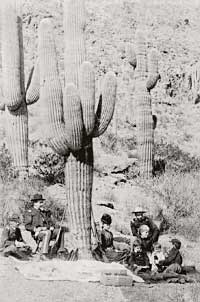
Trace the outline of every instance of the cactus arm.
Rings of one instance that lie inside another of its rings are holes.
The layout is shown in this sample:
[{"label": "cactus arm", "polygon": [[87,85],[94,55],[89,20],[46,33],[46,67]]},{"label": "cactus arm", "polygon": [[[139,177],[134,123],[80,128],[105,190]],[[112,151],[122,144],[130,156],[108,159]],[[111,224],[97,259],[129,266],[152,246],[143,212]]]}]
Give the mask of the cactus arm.
[{"label": "cactus arm", "polygon": [[105,77],[102,89],[102,91],[97,110],[96,116],[95,127],[93,133],[93,137],[97,137],[104,133],[108,126],[113,116],[115,106],[116,94],[117,83],[115,74],[112,72],[108,72]]},{"label": "cactus arm", "polygon": [[149,55],[148,62],[148,77],[146,86],[148,90],[149,91],[154,88],[157,82],[160,78],[160,75],[158,71],[158,54],[156,50],[154,49],[152,49]]},{"label": "cactus arm", "polygon": [[85,9],[84,0],[64,0],[64,31],[65,51],[64,55],[65,75],[65,83],[74,83],[78,88],[78,75],[80,66],[86,59],[85,37],[84,32],[86,20],[86,14]]},{"label": "cactus arm", "polygon": [[30,105],[38,101],[40,94],[40,77],[39,64],[39,60],[37,59],[35,67],[33,67],[30,73],[29,78],[27,85],[26,92],[26,101],[27,105]]},{"label": "cactus arm", "polygon": [[147,75],[147,59],[146,46],[146,42],[142,32],[139,30],[137,30],[136,33],[136,45],[135,49],[137,60],[137,67],[135,71],[135,79],[143,80],[146,79]]},{"label": "cactus arm", "polygon": [[134,47],[131,43],[127,43],[126,48],[126,55],[128,63],[134,68],[132,69],[135,69],[137,65],[137,61],[136,54],[134,48]]},{"label": "cactus arm", "polygon": [[39,28],[39,42],[38,44],[39,58],[40,67],[39,65],[40,73],[41,99],[48,111],[47,116],[47,126],[48,130],[45,134],[50,145],[58,154],[65,155],[69,153],[68,143],[65,136],[65,129],[63,112],[62,101],[63,98],[61,85],[58,72],[57,59],[55,44],[53,33],[53,27],[50,19],[45,19],[41,21]]},{"label": "cactus arm", "polygon": [[21,62],[20,39],[20,30],[21,28],[20,23],[21,21],[16,12],[16,8],[13,4],[11,0],[3,1],[2,6],[2,12],[1,16],[2,20],[2,64],[4,95],[8,108],[12,110],[16,110],[21,104],[23,100],[23,94],[21,82],[21,71],[20,66]]},{"label": "cactus arm", "polygon": [[82,107],[83,113],[84,129],[85,127],[86,135],[88,136],[91,134],[94,128],[95,120],[95,76],[92,64],[89,62],[84,62],[81,66],[80,70],[79,83],[79,88]]},{"label": "cactus arm", "polygon": [[78,90],[73,83],[71,84],[67,84],[64,90],[64,108],[65,128],[66,138],[68,142],[70,149],[75,150],[81,149],[83,142],[83,121],[81,103],[80,97],[78,93]]}]

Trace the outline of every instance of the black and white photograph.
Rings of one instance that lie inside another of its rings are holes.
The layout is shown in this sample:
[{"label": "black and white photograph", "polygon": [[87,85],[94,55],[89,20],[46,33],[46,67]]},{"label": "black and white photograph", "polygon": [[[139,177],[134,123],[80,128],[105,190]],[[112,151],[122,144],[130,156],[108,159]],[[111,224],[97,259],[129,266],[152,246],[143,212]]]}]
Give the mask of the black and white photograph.
[{"label": "black and white photograph", "polygon": [[0,0],[0,302],[200,302],[200,0]]}]

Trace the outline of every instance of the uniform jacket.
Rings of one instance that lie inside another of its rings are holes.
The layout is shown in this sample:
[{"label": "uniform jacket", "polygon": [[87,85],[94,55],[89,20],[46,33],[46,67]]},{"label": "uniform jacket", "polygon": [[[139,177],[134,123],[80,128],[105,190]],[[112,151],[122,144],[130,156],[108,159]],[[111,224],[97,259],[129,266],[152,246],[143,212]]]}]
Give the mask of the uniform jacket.
[{"label": "uniform jacket", "polygon": [[7,226],[3,229],[1,237],[0,248],[4,248],[14,244],[16,240],[20,242],[21,242],[25,241],[23,240],[20,228],[12,229],[11,227]]},{"label": "uniform jacket", "polygon": [[180,251],[174,247],[169,251],[169,252],[168,256],[163,261],[159,261],[159,265],[164,266],[168,266],[174,263],[176,263],[180,265],[182,265],[182,257]]},{"label": "uniform jacket", "polygon": [[49,212],[39,210],[39,209],[32,208],[26,212],[25,217],[25,227],[28,232],[29,230],[34,237],[34,228],[41,227],[45,227],[49,228],[49,227],[54,225],[54,223]]},{"label": "uniform jacket", "polygon": [[[132,233],[133,236],[137,236],[137,238],[139,234],[138,232],[141,225],[147,225],[150,229],[149,240],[151,241],[150,244],[154,244],[153,243],[158,241],[159,234],[159,230],[155,223],[148,217],[144,216],[142,221],[138,221],[137,218],[134,218],[130,223],[130,225]],[[146,240],[146,244],[148,245],[148,243]]]}]

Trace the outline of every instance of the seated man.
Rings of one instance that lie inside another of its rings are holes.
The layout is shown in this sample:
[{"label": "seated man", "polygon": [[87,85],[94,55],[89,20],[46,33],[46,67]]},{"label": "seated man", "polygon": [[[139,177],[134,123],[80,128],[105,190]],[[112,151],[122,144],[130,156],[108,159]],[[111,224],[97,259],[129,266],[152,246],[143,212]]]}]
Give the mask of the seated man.
[{"label": "seated man", "polygon": [[182,262],[182,256],[179,250],[180,250],[181,244],[180,240],[179,240],[175,238],[170,241],[172,245],[172,247],[169,252],[165,260],[161,260],[158,264],[162,271],[166,273],[181,273],[182,271],[182,266],[181,268]]},{"label": "seated man", "polygon": [[17,214],[13,214],[9,219],[8,217],[8,222],[6,226],[4,228],[2,232],[1,238],[0,249],[2,252],[3,256],[7,257],[9,256],[13,256],[19,259],[26,260],[28,260],[30,255],[31,255],[31,248],[28,246],[26,244],[22,237],[21,231],[19,227],[19,217]]},{"label": "seated man", "polygon": [[134,211],[131,213],[134,213],[135,217],[133,219],[130,224],[131,230],[133,236],[132,240],[133,242],[136,238],[140,237],[139,230],[139,229],[142,225],[146,225],[149,227],[149,231],[148,238],[145,243],[148,248],[148,251],[152,251],[153,247],[153,243],[157,242],[159,237],[159,230],[155,223],[148,217],[143,215],[145,214],[143,213],[147,212],[140,207],[136,207]]},{"label": "seated man", "polygon": [[97,248],[93,251],[93,256],[98,260],[100,260],[106,262],[122,262],[126,260],[129,253],[129,251],[125,249],[124,251],[120,251],[115,249],[113,243],[113,234],[110,230],[111,222],[112,224],[112,219],[110,215],[108,214],[103,214],[101,218],[102,228],[98,235],[99,237],[99,244]]},{"label": "seated man", "polygon": [[141,243],[139,239],[136,239],[133,243],[133,250],[128,261],[128,268],[132,271],[137,274],[141,272],[145,272],[150,271],[150,266],[149,259],[146,252],[143,250],[142,249]]},{"label": "seated man", "polygon": [[[50,240],[54,239],[58,239],[58,247],[56,252],[60,256],[65,252],[64,245],[64,232],[61,228],[56,228],[55,224],[51,215],[49,215],[49,211],[47,212],[42,209],[43,207],[43,203],[45,199],[43,198],[41,194],[35,194],[31,200],[33,203],[33,207],[25,213],[25,226],[26,230],[31,232],[32,237],[34,238],[37,243],[41,241],[42,241],[41,254],[41,260],[46,260],[49,250],[49,246]],[[57,238],[58,233],[59,234],[59,238]]]}]

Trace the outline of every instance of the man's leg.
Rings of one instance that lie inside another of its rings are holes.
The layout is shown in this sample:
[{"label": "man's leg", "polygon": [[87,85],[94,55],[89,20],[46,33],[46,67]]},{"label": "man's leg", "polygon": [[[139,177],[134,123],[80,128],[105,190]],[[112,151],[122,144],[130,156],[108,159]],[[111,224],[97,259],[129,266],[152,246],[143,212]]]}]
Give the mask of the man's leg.
[{"label": "man's leg", "polygon": [[[57,253],[60,253],[65,251],[64,244],[64,232],[61,227],[61,230],[58,228],[56,228],[55,230],[54,228],[51,238],[52,239],[58,240],[57,244],[58,248]],[[59,238],[56,237],[59,235]]]},{"label": "man's leg", "polygon": [[41,254],[47,255],[48,254],[49,244],[51,236],[51,232],[50,230],[46,230],[44,231],[40,231],[38,236],[37,239],[42,240]]},{"label": "man's leg", "polygon": [[164,273],[175,273],[180,274],[182,270],[181,266],[179,264],[175,263],[174,263],[170,265],[164,270]]},{"label": "man's leg", "polygon": [[2,253],[4,257],[7,257],[14,254],[15,252],[16,254],[17,249],[15,245],[13,244],[12,244],[8,246],[3,249]]}]

